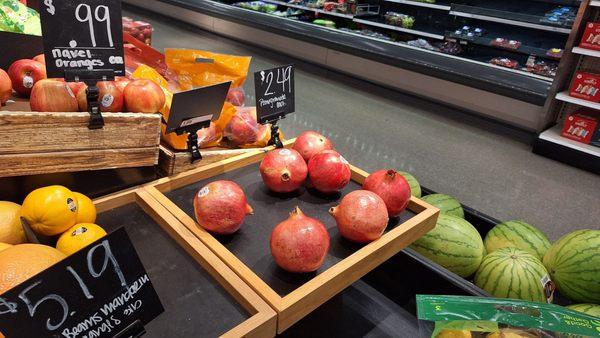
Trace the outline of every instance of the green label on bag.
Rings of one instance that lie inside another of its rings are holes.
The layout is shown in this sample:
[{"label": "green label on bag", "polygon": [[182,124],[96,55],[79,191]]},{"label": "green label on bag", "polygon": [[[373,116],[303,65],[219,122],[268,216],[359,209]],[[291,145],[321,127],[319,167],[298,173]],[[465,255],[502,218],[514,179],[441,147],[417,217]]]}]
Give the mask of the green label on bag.
[{"label": "green label on bag", "polygon": [[[510,299],[458,296],[417,295],[418,316],[419,320],[436,321],[435,333],[439,332],[438,323],[449,323],[456,322],[457,327],[466,322],[473,322],[475,326],[485,327],[485,323],[492,322],[519,327],[532,328],[577,335],[596,337],[600,335],[600,318],[594,317],[565,308],[557,305]],[[495,330],[485,331],[464,326],[458,330],[468,330],[482,332],[497,332],[497,324]]]}]

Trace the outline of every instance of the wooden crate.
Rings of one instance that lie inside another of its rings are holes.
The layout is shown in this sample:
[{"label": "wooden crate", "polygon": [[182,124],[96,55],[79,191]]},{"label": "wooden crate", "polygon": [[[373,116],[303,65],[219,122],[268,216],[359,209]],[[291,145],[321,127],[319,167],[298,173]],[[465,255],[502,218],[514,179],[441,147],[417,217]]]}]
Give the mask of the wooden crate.
[{"label": "wooden crate", "polygon": [[23,99],[16,99],[8,102],[6,107],[2,107],[0,113],[0,177],[29,175],[49,173],[150,166],[156,165],[158,161],[161,119],[159,114],[122,113],[102,113],[105,125],[102,129],[88,130],[89,114],[85,112],[56,113],[52,112],[30,112],[28,102]]},{"label": "wooden crate", "polygon": [[[209,335],[205,325],[217,325],[204,319],[215,309],[219,309],[218,302],[232,302],[234,307],[241,307],[247,314],[247,319],[235,326],[228,329],[221,337],[274,337],[276,329],[276,312],[229,268],[189,230],[143,189],[135,188],[94,200],[98,213],[97,222],[110,231],[112,227],[126,227],[142,261],[147,260],[145,264],[156,290],[165,308],[165,312],[154,320],[161,320],[160,316],[165,317],[156,328],[167,331],[162,333],[171,337],[177,325],[176,320],[181,320],[197,330],[205,330],[200,335]],[[182,279],[187,281],[192,289],[178,289],[176,285],[168,284],[173,281],[172,275],[179,273],[174,267],[193,266],[199,264],[200,270],[205,271],[207,280],[190,279],[194,276],[182,275]],[[165,250],[174,250],[177,254],[182,248],[185,252],[180,256],[187,258],[168,266],[153,266],[152,257],[145,257],[144,253],[152,253],[153,257],[167,255]],[[198,292],[197,283],[213,283],[224,290],[224,293],[213,291],[197,295],[202,299],[186,309],[181,300],[191,297]],[[120,224],[127,221],[127,217],[138,221],[143,218],[134,212],[145,213],[158,229],[140,229],[139,224]],[[150,239],[163,237],[153,233],[162,229],[175,241],[168,240],[167,244],[158,245]],[[162,281],[152,276],[167,270],[162,276],[168,276]],[[142,211],[121,210],[121,207],[141,208]],[[136,241],[135,230],[146,235]],[[145,329],[152,335],[153,326],[151,321]],[[145,251],[140,247],[145,244]],[[158,287],[163,286],[163,293]],[[114,222],[106,222],[110,218]],[[111,212],[110,216],[104,217]]]},{"label": "wooden crate", "polygon": [[193,162],[192,164],[190,152],[184,151],[180,151],[174,150],[167,145],[161,144],[160,146],[159,163],[158,167],[159,171],[162,176],[170,176],[174,175],[197,168],[229,158],[257,150],[257,148],[246,148],[234,149],[213,147],[200,150],[203,159]]},{"label": "wooden crate", "polygon": [[[281,295],[281,290],[275,291],[269,283],[273,283],[274,277],[261,278],[255,270],[245,263],[225,245],[235,240],[237,234],[224,238],[217,238],[199,226],[192,217],[171,199],[166,195],[178,193],[178,189],[191,189],[196,182],[213,178],[219,175],[234,175],[245,170],[255,170],[256,182],[251,183],[252,187],[262,186],[258,169],[254,169],[264,156],[265,151],[255,151],[228,159],[169,178],[163,178],[144,187],[154,198],[164,206],[192,232],[272,306],[278,313],[278,333],[282,332],[389,258],[404,248],[434,227],[439,213],[438,209],[416,198],[412,197],[407,210],[415,214],[405,221],[400,221],[379,239],[349,252],[344,258],[340,256],[338,261],[317,274],[299,282],[290,292]],[[274,226],[285,218],[273,219],[273,214],[281,211],[276,206],[276,202],[270,201],[268,212],[259,214],[255,213],[252,217],[259,217],[260,223],[248,225],[250,233],[259,232],[260,225]],[[268,252],[268,234],[258,241],[236,242],[237,248],[256,245],[254,243],[267,241],[267,248],[260,251],[262,262],[268,260],[274,263]],[[359,186],[369,174],[351,165],[353,185]],[[264,194],[246,191],[247,198],[262,199]],[[342,239],[332,237],[332,245],[329,256]],[[191,204],[193,195],[185,195],[181,200]],[[292,146],[294,139],[283,143],[288,147]],[[295,203],[303,203],[298,199],[290,199]],[[194,186],[197,190],[205,183]],[[329,232],[338,230],[330,227]],[[264,268],[260,273],[264,275]],[[243,224],[241,232],[245,229]],[[320,221],[325,222],[322,217]]]}]

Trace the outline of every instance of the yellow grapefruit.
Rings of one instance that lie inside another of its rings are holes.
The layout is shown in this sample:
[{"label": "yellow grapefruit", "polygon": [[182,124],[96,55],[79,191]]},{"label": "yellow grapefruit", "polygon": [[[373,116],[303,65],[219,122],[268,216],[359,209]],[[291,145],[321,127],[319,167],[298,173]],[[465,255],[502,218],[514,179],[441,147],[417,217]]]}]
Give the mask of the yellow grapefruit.
[{"label": "yellow grapefruit", "polygon": [[78,251],[99,239],[100,238],[106,236],[106,231],[98,225],[90,223],[82,223],[74,226],[67,230],[60,236],[56,246],[57,249],[68,256]]},{"label": "yellow grapefruit", "polygon": [[77,197],[72,191],[62,186],[55,185],[37,189],[31,192],[25,199],[22,206],[22,215],[27,221],[35,232],[42,235],[51,236],[60,234],[76,224],[77,216]]},{"label": "yellow grapefruit", "polygon": [[471,338],[472,336],[470,331],[468,330],[456,330],[444,329],[435,337],[438,338]]},{"label": "yellow grapefruit", "polygon": [[64,254],[54,248],[48,246],[37,244],[19,244],[11,247],[0,252],[0,294],[1,294],[32,277],[42,271],[53,265],[66,257]]},{"label": "yellow grapefruit", "polygon": [[78,192],[74,192],[77,199],[77,204],[78,208],[77,213],[77,219],[76,223],[94,223],[96,220],[96,210],[95,206],[90,198]]},{"label": "yellow grapefruit", "polygon": [[20,220],[21,206],[15,203],[6,201],[0,201],[0,242],[11,244],[20,244],[26,242],[26,236]]}]

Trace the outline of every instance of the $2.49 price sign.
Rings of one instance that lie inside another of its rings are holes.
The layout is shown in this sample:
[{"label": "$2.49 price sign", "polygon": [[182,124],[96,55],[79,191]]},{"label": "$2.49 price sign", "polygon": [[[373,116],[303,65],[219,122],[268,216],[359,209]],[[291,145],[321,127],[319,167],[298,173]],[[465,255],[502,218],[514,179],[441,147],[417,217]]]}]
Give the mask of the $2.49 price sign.
[{"label": "$2.49 price sign", "polygon": [[266,70],[259,71],[254,74],[256,102],[256,106],[259,123],[263,123],[272,122],[286,115],[295,111],[294,65],[287,65]]},{"label": "$2.49 price sign", "polygon": [[56,337],[73,338],[112,337],[136,321],[146,324],[164,311],[163,307],[141,262],[124,228],[121,228],[60,262],[0,296],[0,331],[7,337]]},{"label": "$2.49 price sign", "polygon": [[123,48],[121,0],[41,0],[40,7],[47,75],[51,78],[55,77],[60,78],[65,77],[65,72],[79,72],[81,77],[94,77],[94,73],[121,76],[125,75]]}]

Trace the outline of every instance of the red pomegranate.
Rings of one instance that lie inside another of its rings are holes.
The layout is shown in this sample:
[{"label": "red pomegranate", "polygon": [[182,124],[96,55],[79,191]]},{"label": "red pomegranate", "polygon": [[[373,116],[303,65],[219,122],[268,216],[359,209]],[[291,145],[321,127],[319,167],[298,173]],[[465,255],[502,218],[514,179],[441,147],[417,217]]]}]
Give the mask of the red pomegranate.
[{"label": "red pomegranate", "polygon": [[405,178],[394,170],[379,170],[369,175],[363,183],[363,189],[373,192],[380,196],[382,198],[386,205],[389,217],[393,217],[399,215],[408,205],[411,195],[410,187]]},{"label": "red pomegranate", "polygon": [[325,193],[331,193],[336,192],[344,188],[349,183],[351,175],[350,167],[348,163],[340,154],[333,150],[325,150],[312,156],[308,163],[308,173],[312,186],[319,191]]},{"label": "red pomegranate", "polygon": [[362,243],[370,242],[381,237],[387,225],[389,220],[385,202],[376,194],[370,191],[364,190],[355,190],[345,196],[338,206],[330,208],[329,212],[334,217],[341,235],[345,238],[351,241]]},{"label": "red pomegranate", "polygon": [[297,150],[302,156],[307,163],[312,156],[324,150],[333,150],[333,146],[329,139],[315,131],[305,131],[298,136],[294,144],[293,149]]},{"label": "red pomegranate", "polygon": [[290,192],[298,189],[306,179],[308,170],[306,164],[300,154],[296,151],[292,149],[274,149],[266,154],[260,165],[260,171],[263,181],[268,188],[275,192],[284,193]]},{"label": "red pomegranate", "polygon": [[219,234],[231,234],[237,231],[240,227],[246,215],[254,213],[247,201],[244,192],[235,182],[222,180],[212,182],[200,189],[194,197],[193,203],[196,219],[200,226],[209,231]]},{"label": "red pomegranate", "polygon": [[287,271],[292,272],[311,272],[317,270],[323,263],[329,249],[330,241],[329,235],[324,225],[317,220],[304,215],[297,206],[290,214],[288,219],[280,223],[273,229],[270,240],[271,253],[275,260],[278,266]]}]

